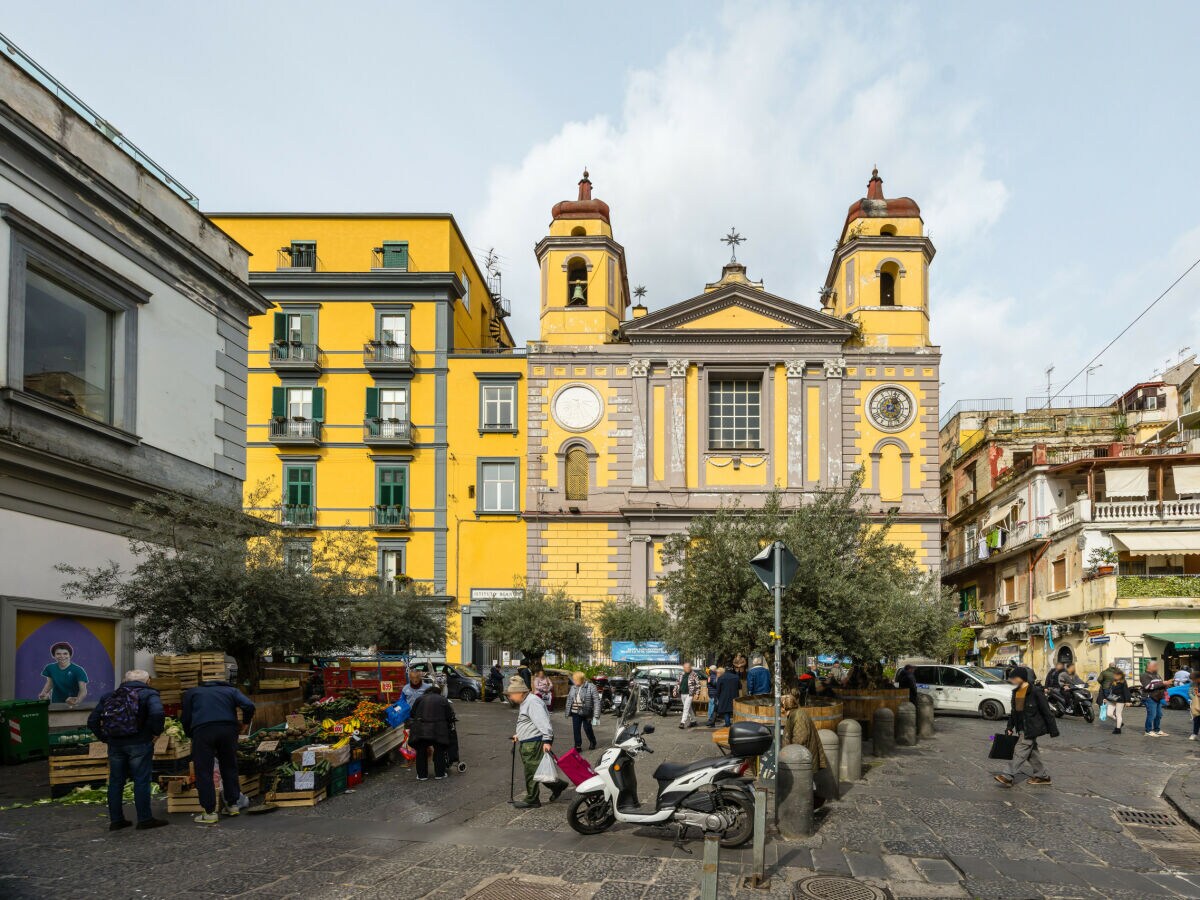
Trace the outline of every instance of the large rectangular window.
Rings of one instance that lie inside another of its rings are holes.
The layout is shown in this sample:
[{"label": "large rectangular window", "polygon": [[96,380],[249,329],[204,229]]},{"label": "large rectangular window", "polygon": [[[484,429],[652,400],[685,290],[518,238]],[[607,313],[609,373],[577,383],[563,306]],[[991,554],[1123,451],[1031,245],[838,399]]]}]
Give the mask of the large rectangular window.
[{"label": "large rectangular window", "polygon": [[116,314],[30,268],[25,274],[24,345],[24,389],[63,407],[97,421],[112,424],[114,420],[114,396],[113,365],[115,349]]},{"label": "large rectangular window", "polygon": [[481,387],[481,430],[516,430],[515,410],[516,400],[516,386],[512,384],[491,384],[483,383]]},{"label": "large rectangular window", "polygon": [[390,593],[401,591],[406,581],[405,576],[404,549],[400,547],[386,547],[380,550],[379,556],[380,576],[384,590]]},{"label": "large rectangular window", "polygon": [[518,510],[517,498],[518,486],[518,463],[514,460],[480,460],[479,465],[480,488],[477,492],[478,512],[503,513],[512,513]]},{"label": "large rectangular window", "polygon": [[376,468],[377,525],[399,525],[407,516],[407,468],[399,466],[380,466]]},{"label": "large rectangular window", "polygon": [[709,382],[709,448],[717,450],[748,449],[757,449],[761,447],[761,381],[748,379],[717,379]]},{"label": "large rectangular window", "polygon": [[313,465],[287,465],[284,471],[283,523],[294,525],[313,525],[315,520],[314,507],[314,493],[315,471]]}]

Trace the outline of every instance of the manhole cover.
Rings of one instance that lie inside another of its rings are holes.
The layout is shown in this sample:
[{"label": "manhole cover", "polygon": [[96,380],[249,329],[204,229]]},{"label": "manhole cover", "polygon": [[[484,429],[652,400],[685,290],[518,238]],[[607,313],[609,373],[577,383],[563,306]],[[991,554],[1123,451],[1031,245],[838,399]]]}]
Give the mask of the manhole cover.
[{"label": "manhole cover", "polygon": [[1117,819],[1123,823],[1139,825],[1158,826],[1180,826],[1179,820],[1169,814],[1132,809],[1123,808],[1116,810]]},{"label": "manhole cover", "polygon": [[877,888],[846,878],[834,876],[811,876],[801,880],[796,884],[793,894],[793,900],[886,900],[886,895]]},{"label": "manhole cover", "polygon": [[488,882],[475,891],[466,895],[471,900],[577,900],[578,894],[577,889],[566,885],[540,882],[519,878],[500,878]]}]

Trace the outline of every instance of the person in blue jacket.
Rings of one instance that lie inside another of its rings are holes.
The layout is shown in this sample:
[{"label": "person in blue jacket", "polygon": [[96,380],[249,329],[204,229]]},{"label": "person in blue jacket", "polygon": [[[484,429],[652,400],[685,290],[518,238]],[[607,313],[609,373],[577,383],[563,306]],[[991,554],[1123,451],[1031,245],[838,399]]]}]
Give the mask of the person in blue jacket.
[{"label": "person in blue jacket", "polygon": [[747,674],[747,693],[752,696],[757,695],[771,694],[771,678],[769,670],[765,667],[764,658],[760,655],[755,655],[752,659],[752,665]]},{"label": "person in blue jacket", "polygon": [[219,821],[213,773],[215,759],[220,771],[225,802],[219,811],[229,816],[238,815],[238,804],[241,794],[237,766],[237,747],[240,728],[238,718],[239,709],[241,713],[241,725],[249,726],[255,711],[255,704],[239,690],[227,682],[213,680],[185,691],[182,699],[181,720],[185,733],[191,738],[197,795],[204,812],[193,817],[196,824],[215,825]]},{"label": "person in blue jacket", "polygon": [[[97,738],[107,743],[109,772],[108,791],[109,830],[117,831],[133,824],[125,817],[123,806],[124,786],[127,780],[133,782],[137,829],[149,829],[168,825],[166,820],[154,818],[151,805],[153,748],[155,740],[164,731],[165,717],[159,692],[148,685],[150,676],[145,670],[136,669],[125,672],[124,681],[115,690],[103,694],[87,719],[87,726]],[[117,710],[127,700],[126,709],[132,711],[136,702],[136,714],[125,718],[129,728],[123,734],[106,733],[104,722],[113,720],[104,716],[111,702]]]}]

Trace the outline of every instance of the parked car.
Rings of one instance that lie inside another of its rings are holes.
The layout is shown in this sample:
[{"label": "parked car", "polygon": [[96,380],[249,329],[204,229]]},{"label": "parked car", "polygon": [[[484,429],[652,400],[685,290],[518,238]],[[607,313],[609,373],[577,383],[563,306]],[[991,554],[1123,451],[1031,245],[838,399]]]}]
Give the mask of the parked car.
[{"label": "parked car", "polygon": [[922,664],[915,667],[915,676],[919,691],[930,695],[933,699],[936,712],[978,714],[989,720],[997,720],[1009,716],[1013,686],[1001,678],[979,667],[936,664]]},{"label": "parked car", "polygon": [[1190,684],[1182,684],[1169,687],[1167,693],[1168,705],[1170,709],[1179,710],[1190,708],[1190,698],[1189,694],[1190,688]]},{"label": "parked car", "polygon": [[1005,675],[1006,670],[1005,667],[995,666],[978,666],[978,668],[990,674],[1000,680],[1004,681],[1006,680]]},{"label": "parked car", "polygon": [[448,696],[466,701],[479,700],[483,692],[483,676],[471,666],[462,664],[454,665],[438,661],[422,661],[414,663],[409,667],[413,670],[421,671],[428,680],[431,670],[435,677],[439,675],[446,677]]},{"label": "parked car", "polygon": [[630,677],[632,682],[640,687],[649,684],[649,679],[652,677],[663,683],[667,684],[673,687],[679,683],[683,673],[682,665],[676,664],[651,664],[639,666],[633,669]]}]

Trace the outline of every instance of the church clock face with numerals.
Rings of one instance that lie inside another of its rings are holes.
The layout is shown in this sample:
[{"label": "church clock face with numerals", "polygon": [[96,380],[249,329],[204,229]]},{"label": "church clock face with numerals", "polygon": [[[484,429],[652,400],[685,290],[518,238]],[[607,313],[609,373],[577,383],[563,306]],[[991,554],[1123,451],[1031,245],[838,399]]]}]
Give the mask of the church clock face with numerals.
[{"label": "church clock face with numerals", "polygon": [[894,386],[885,386],[877,389],[871,394],[868,403],[869,414],[876,425],[886,431],[898,431],[908,426],[913,417],[914,405],[911,395],[901,388]]}]

